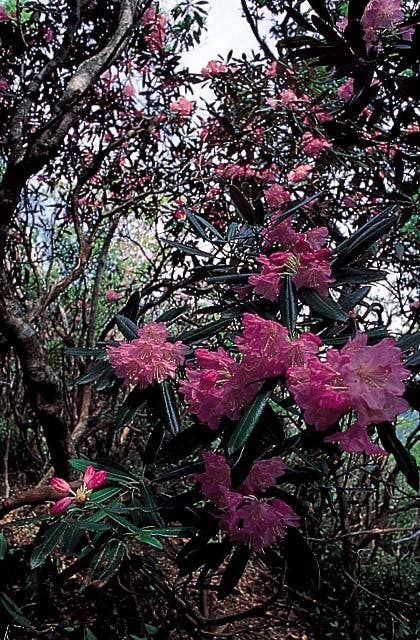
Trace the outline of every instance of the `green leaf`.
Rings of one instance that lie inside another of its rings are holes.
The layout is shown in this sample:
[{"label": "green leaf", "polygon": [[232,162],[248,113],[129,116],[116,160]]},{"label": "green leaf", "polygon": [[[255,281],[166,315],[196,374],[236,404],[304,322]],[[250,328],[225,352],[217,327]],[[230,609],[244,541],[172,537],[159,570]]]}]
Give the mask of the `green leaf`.
[{"label": "green leaf", "polygon": [[95,556],[91,563],[93,570],[91,576],[92,580],[99,581],[103,583],[107,582],[118,570],[121,564],[125,554],[125,549],[124,544],[120,541],[112,538],[107,545]]},{"label": "green leaf", "polygon": [[370,287],[366,286],[355,291],[348,295],[344,296],[340,298],[339,303],[342,308],[345,312],[348,312],[361,302],[368,294],[370,290]]},{"label": "green leaf", "polygon": [[33,626],[29,620],[21,614],[21,608],[17,606],[13,600],[3,592],[0,596],[0,600],[4,608],[12,617],[17,623],[19,625],[27,629],[33,629]]},{"label": "green leaf", "polygon": [[250,276],[255,275],[251,272],[247,273],[239,273],[234,274],[230,273],[222,275],[216,276],[211,276],[206,278],[206,282],[211,283],[234,283],[247,282]]},{"label": "green leaf", "polygon": [[165,436],[165,432],[164,427],[160,419],[153,427],[147,442],[143,455],[143,462],[145,466],[149,465],[154,463],[156,457],[160,450],[164,440]]},{"label": "green leaf", "polygon": [[404,352],[408,351],[412,348],[420,345],[420,332],[413,334],[407,334],[403,336],[397,341],[396,345]]},{"label": "green leaf", "polygon": [[190,344],[205,340],[206,339],[213,336],[221,331],[230,325],[233,319],[222,319],[207,324],[203,326],[196,329],[192,330],[185,331],[180,334],[177,339],[187,344]]},{"label": "green leaf", "polygon": [[222,599],[233,593],[246,568],[251,552],[249,547],[242,545],[235,549],[227,565],[218,588],[218,598]]},{"label": "green leaf", "polygon": [[130,319],[121,314],[117,314],[115,318],[118,328],[125,338],[131,341],[138,338],[138,326]]},{"label": "green leaf", "polygon": [[336,256],[332,264],[334,269],[354,261],[359,256],[363,253],[393,227],[398,217],[390,213],[393,207],[389,207],[381,213],[370,220],[337,247],[336,252]]},{"label": "green leaf", "polygon": [[356,265],[351,265],[342,269],[336,269],[334,272],[335,279],[334,286],[338,286],[346,284],[362,284],[379,281],[386,278],[388,274],[384,271],[360,267]]},{"label": "green leaf", "polygon": [[229,190],[231,198],[235,206],[238,211],[246,221],[250,222],[254,222],[256,218],[254,208],[248,200],[242,193],[235,185],[231,185]]},{"label": "green leaf", "polygon": [[140,292],[136,289],[130,296],[126,304],[122,308],[119,313],[119,315],[124,317],[130,320],[135,321],[139,310],[140,300]]},{"label": "green leaf", "polygon": [[95,490],[90,496],[90,501],[96,503],[94,504],[99,504],[110,499],[115,496],[121,494],[121,489],[118,487],[104,487],[106,488]]},{"label": "green leaf", "polygon": [[302,288],[300,291],[300,295],[303,301],[319,316],[332,320],[344,322],[348,320],[349,318],[348,314],[331,298],[325,298],[312,289],[306,288]]},{"label": "green leaf", "polygon": [[6,556],[8,552],[8,543],[6,538],[4,534],[0,532],[0,561],[5,559]]},{"label": "green leaf", "polygon": [[183,305],[180,307],[174,307],[169,309],[156,318],[156,322],[163,322],[167,323],[173,321],[181,315],[188,309],[188,305]]},{"label": "green leaf", "polygon": [[182,252],[189,255],[193,255],[208,258],[212,258],[211,254],[194,247],[190,247],[181,243],[176,242],[165,239],[165,243],[174,248],[178,249]]},{"label": "green leaf", "polygon": [[190,210],[186,209],[187,218],[190,223],[202,238],[208,241],[213,242],[225,242],[225,240],[218,230],[206,220],[200,216],[194,213]]},{"label": "green leaf", "polygon": [[245,412],[236,427],[229,441],[228,446],[229,454],[232,454],[245,445],[248,439],[257,425],[273,391],[271,387],[270,389],[260,392],[252,403]]},{"label": "green leaf", "polygon": [[154,536],[158,536],[174,538],[184,538],[191,537],[194,533],[194,528],[190,527],[161,527],[163,528],[150,527],[142,531],[149,533]]},{"label": "green leaf", "polygon": [[117,411],[116,420],[116,428],[120,429],[132,420],[138,410],[147,400],[147,393],[143,390],[136,386],[129,393]]},{"label": "green leaf", "polygon": [[34,569],[43,565],[45,561],[59,542],[68,525],[64,520],[50,527],[46,532],[41,543],[33,549],[30,561],[30,567]]},{"label": "green leaf", "polygon": [[93,633],[88,627],[85,627],[84,632],[83,640],[97,640],[97,638]]},{"label": "green leaf", "polygon": [[77,347],[73,347],[65,350],[65,355],[70,356],[81,356],[98,358],[106,357],[106,350],[97,348]]},{"label": "green leaf", "polygon": [[169,381],[165,381],[159,384],[166,416],[166,421],[168,425],[170,432],[174,435],[178,433],[181,430],[180,419],[176,403],[176,399],[174,390],[172,385]]},{"label": "green leaf", "polygon": [[295,331],[298,312],[298,305],[297,301],[296,288],[292,281],[291,277],[287,276],[284,280],[281,288],[279,300],[282,323],[287,326],[290,336],[293,336]]},{"label": "green leaf", "polygon": [[420,350],[419,350],[407,359],[405,363],[407,367],[413,370],[419,369],[420,365]]},{"label": "green leaf", "polygon": [[149,545],[160,550],[164,548],[162,543],[155,537],[152,535],[147,531],[142,531],[137,537],[137,539],[140,543]]},{"label": "green leaf", "polygon": [[78,385],[87,384],[95,381],[100,379],[103,375],[112,372],[113,370],[110,364],[106,362],[98,362],[93,365],[87,372],[87,373],[76,379],[75,384]]},{"label": "green leaf", "polygon": [[397,467],[405,477],[409,486],[418,491],[419,489],[419,470],[415,458],[399,440],[396,435],[395,430],[391,423],[387,422],[377,425],[377,429],[380,440],[386,451],[390,453],[394,456]]}]

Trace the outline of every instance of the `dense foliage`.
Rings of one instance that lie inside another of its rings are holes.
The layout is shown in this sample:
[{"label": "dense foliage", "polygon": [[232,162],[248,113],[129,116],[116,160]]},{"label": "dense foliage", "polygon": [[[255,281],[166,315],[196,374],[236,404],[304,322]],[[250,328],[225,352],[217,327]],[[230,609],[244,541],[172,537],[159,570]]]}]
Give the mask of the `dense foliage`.
[{"label": "dense foliage", "polygon": [[307,2],[267,0],[242,0],[241,7],[256,46],[252,54],[213,58],[197,74],[184,66],[183,55],[198,44],[205,30],[207,2],[192,0],[159,4],[146,0],[0,3],[0,125],[0,367],[0,448],[3,458],[0,548],[0,628],[7,638],[85,638],[247,637],[257,617],[266,631],[293,629],[316,638],[413,638],[415,514],[418,485],[418,279],[413,269],[418,218],[418,17],[414,3],[395,1]]}]

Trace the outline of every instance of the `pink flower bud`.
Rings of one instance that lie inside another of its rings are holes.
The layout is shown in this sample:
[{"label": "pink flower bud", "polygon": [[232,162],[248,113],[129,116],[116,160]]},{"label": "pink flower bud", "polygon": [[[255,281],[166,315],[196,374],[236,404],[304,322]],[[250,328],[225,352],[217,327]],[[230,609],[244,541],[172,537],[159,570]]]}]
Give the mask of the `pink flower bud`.
[{"label": "pink flower bud", "polygon": [[64,497],[55,503],[50,509],[50,513],[53,515],[60,515],[66,511],[72,503],[74,501],[74,497]]},{"label": "pink flower bud", "polygon": [[50,485],[57,491],[63,493],[69,493],[71,490],[69,483],[65,480],[61,478],[55,477],[53,477],[50,481]]}]

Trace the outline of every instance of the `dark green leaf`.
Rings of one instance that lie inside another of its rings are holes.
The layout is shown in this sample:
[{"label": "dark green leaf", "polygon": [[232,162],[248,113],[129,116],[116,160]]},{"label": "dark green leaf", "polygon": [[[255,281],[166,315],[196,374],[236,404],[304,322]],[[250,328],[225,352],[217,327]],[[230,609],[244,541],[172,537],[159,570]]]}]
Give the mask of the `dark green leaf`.
[{"label": "dark green leaf", "polygon": [[88,627],[85,627],[84,631],[84,635],[83,640],[97,640],[97,637],[92,633]]},{"label": "dark green leaf", "polygon": [[292,281],[291,276],[284,277],[282,288],[281,288],[279,300],[282,323],[287,326],[290,336],[293,336],[296,326],[298,311],[298,305],[296,292],[296,288]]},{"label": "dark green leaf", "polygon": [[87,373],[78,378],[75,382],[76,385],[86,384],[97,381],[103,376],[113,371],[112,367],[106,362],[100,362],[93,365],[87,372]]},{"label": "dark green leaf", "polygon": [[213,257],[209,253],[194,247],[190,247],[186,245],[174,241],[166,240],[165,239],[165,243],[172,247],[177,249],[184,253],[189,255],[193,255],[208,258]]},{"label": "dark green leaf", "polygon": [[161,314],[156,320],[156,322],[163,322],[167,323],[173,321],[181,315],[188,309],[188,305],[184,305],[180,307],[175,307],[168,310]]},{"label": "dark green leaf", "polygon": [[408,368],[413,370],[417,370],[420,366],[420,350],[419,350],[407,359],[405,363]]},{"label": "dark green leaf", "polygon": [[155,536],[151,535],[148,531],[144,530],[143,531],[142,530],[138,536],[137,534],[137,539],[140,543],[149,545],[160,550],[164,549],[163,548],[163,545]]},{"label": "dark green leaf", "polygon": [[350,294],[340,298],[339,303],[342,309],[346,312],[351,310],[363,300],[370,291],[370,287],[366,286],[356,290]]},{"label": "dark green leaf", "polygon": [[120,331],[127,340],[133,340],[138,338],[138,327],[131,319],[119,314],[115,318],[118,327]]},{"label": "dark green leaf", "polygon": [[119,315],[131,320],[134,321],[136,320],[139,309],[140,301],[140,292],[137,290],[132,293],[127,302],[120,311]]},{"label": "dark green leaf", "polygon": [[69,348],[64,351],[65,355],[70,356],[81,356],[98,358],[98,359],[106,356],[106,351],[102,349],[97,348],[77,347],[72,347],[74,348]]},{"label": "dark green leaf", "polygon": [[216,228],[203,218],[200,216],[187,209],[186,212],[187,218],[190,223],[202,238],[208,241],[213,242],[225,242],[224,238]]},{"label": "dark green leaf", "polygon": [[38,546],[34,548],[31,555],[30,564],[31,569],[34,569],[43,565],[45,561],[50,555],[52,551],[59,542],[68,525],[64,520],[50,527],[44,535],[42,541]]},{"label": "dark green leaf", "polygon": [[418,491],[419,489],[419,472],[415,458],[398,439],[395,432],[395,428],[390,423],[386,422],[377,426],[378,435],[385,450],[392,454],[394,457],[398,468],[405,477],[409,486]]},{"label": "dark green leaf", "polygon": [[286,562],[286,574],[288,584],[298,589],[305,589],[309,585],[313,587],[318,588],[320,581],[320,575],[319,566],[315,555],[308,543],[300,531],[293,528],[289,528],[283,544],[283,551]]},{"label": "dark green leaf", "polygon": [[0,600],[5,610],[10,614],[17,624],[27,629],[33,629],[33,626],[29,620],[21,614],[21,608],[17,606],[13,600],[3,592],[0,596]]},{"label": "dark green leaf", "polygon": [[163,401],[167,424],[171,433],[175,435],[181,430],[180,419],[177,407],[175,394],[171,382],[165,381],[159,385]]},{"label": "dark green leaf", "polygon": [[166,527],[158,528],[150,527],[152,528],[143,529],[143,533],[148,533],[153,536],[157,536],[175,538],[185,538],[190,537],[194,534],[194,529],[190,527]]},{"label": "dark green leaf", "polygon": [[91,493],[90,497],[90,501],[94,502],[95,504],[99,504],[112,498],[117,495],[121,494],[121,488],[117,487],[104,487],[106,488],[96,490]]},{"label": "dark green leaf", "polygon": [[251,552],[249,547],[242,545],[235,549],[227,565],[222,577],[218,590],[218,598],[222,599],[233,593],[246,568]]},{"label": "dark green leaf", "polygon": [[414,334],[407,334],[399,338],[396,344],[403,352],[409,351],[412,348],[420,345],[420,333],[416,333]]},{"label": "dark green leaf", "polygon": [[206,278],[206,282],[211,283],[234,283],[247,282],[249,277],[255,274],[251,273],[241,273],[231,274],[233,273],[217,276],[213,276]]},{"label": "dark green leaf", "polygon": [[161,420],[154,425],[151,432],[147,443],[145,449],[143,456],[143,462],[145,466],[153,463],[163,443],[165,436],[165,432],[164,427]]},{"label": "dark green leaf", "polygon": [[272,388],[264,391],[261,390],[251,405],[247,408],[235,429],[228,443],[228,450],[230,454],[234,453],[243,446],[244,446],[250,436],[257,425],[269,400],[272,393]]},{"label": "dark green leaf", "polygon": [[69,462],[74,469],[80,472],[84,472],[87,466],[91,465],[98,470],[103,470],[107,472],[107,479],[109,482],[113,482],[124,485],[132,485],[133,481],[137,481],[137,478],[127,469],[123,466],[115,462],[103,461],[99,459],[96,461],[91,461],[87,459],[83,459],[70,459]]},{"label": "dark green leaf", "polygon": [[180,334],[177,339],[187,344],[192,344],[204,340],[217,334],[230,325],[233,319],[221,319],[203,326],[196,329],[190,330],[185,331]]},{"label": "dark green leaf", "polygon": [[6,538],[4,534],[0,532],[0,561],[5,559],[4,558],[6,557],[8,550],[8,543]]},{"label": "dark green leaf", "polygon": [[391,207],[387,209],[370,220],[337,247],[335,254],[336,256],[332,264],[336,268],[352,262],[363,253],[380,238],[391,229],[397,219],[395,215],[391,214]]},{"label": "dark green leaf", "polygon": [[325,318],[337,321],[346,322],[349,318],[348,314],[331,298],[325,298],[312,289],[302,288],[300,290],[300,294],[303,301],[318,315]]},{"label": "dark green leaf", "polygon": [[233,202],[236,208],[245,220],[250,223],[255,223],[255,212],[253,206],[236,186],[232,184],[230,187],[230,195]]},{"label": "dark green leaf", "polygon": [[341,269],[335,269],[334,272],[335,279],[334,286],[340,286],[346,284],[363,284],[378,281],[387,278],[387,272],[379,270],[364,268],[357,265],[350,265]]},{"label": "dark green leaf", "polygon": [[121,564],[125,554],[125,549],[124,544],[120,541],[112,538],[107,545],[95,556],[91,563],[93,570],[91,576],[92,580],[99,581],[103,583],[107,582],[118,570]]},{"label": "dark green leaf", "polygon": [[140,389],[136,386],[130,392],[118,410],[116,417],[116,421],[115,425],[117,429],[120,429],[132,420],[138,410],[147,400],[147,394],[144,390]]}]

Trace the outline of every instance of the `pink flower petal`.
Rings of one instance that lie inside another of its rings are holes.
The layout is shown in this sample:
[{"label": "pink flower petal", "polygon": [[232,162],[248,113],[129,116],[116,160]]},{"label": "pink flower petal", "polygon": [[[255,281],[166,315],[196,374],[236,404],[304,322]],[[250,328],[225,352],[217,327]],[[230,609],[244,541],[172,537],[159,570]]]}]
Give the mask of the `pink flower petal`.
[{"label": "pink flower petal", "polygon": [[60,515],[66,511],[72,503],[74,501],[74,497],[64,497],[55,503],[50,509],[50,513],[53,515]]},{"label": "pink flower petal", "polygon": [[50,481],[50,485],[57,491],[63,493],[68,493],[71,491],[71,487],[67,481],[61,478],[55,477],[53,477]]}]

